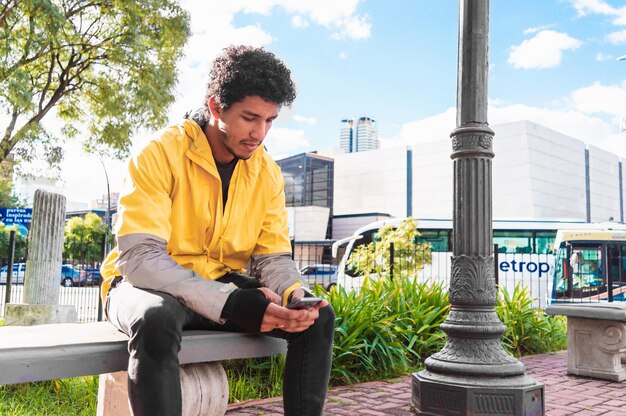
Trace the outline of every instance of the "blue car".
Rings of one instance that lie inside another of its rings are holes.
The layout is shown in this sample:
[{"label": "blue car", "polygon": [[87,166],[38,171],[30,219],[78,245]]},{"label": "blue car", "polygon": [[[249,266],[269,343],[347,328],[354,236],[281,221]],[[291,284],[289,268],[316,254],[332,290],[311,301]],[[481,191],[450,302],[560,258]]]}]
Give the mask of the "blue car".
[{"label": "blue car", "polygon": [[61,285],[65,287],[80,286],[88,286],[93,285],[92,280],[88,278],[86,271],[75,269],[72,265],[68,264],[63,264],[61,271]]},{"label": "blue car", "polygon": [[338,268],[336,265],[322,264],[312,264],[303,267],[300,272],[308,283],[311,288],[316,284],[322,286],[328,291],[334,286],[336,285],[337,281]]}]

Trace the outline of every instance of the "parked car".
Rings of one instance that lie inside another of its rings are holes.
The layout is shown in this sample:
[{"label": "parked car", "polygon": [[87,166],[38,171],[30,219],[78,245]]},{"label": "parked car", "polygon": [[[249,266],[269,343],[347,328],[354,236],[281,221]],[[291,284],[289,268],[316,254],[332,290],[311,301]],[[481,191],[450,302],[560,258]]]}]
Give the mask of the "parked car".
[{"label": "parked car", "polygon": [[93,285],[100,285],[102,278],[101,273],[99,268],[88,268],[84,270],[87,274],[87,279],[91,281]]},{"label": "parked car", "polygon": [[300,271],[300,272],[305,278],[311,287],[317,284],[323,287],[327,290],[329,290],[336,285],[338,268],[336,265],[322,264],[305,265]]},{"label": "parked car", "polygon": [[61,283],[64,287],[81,286],[90,286],[94,284],[93,279],[88,277],[86,270],[80,270],[76,268],[69,264],[63,264],[61,271]]},{"label": "parked car", "polygon": [[[25,271],[26,263],[13,263],[12,275],[11,284],[23,284],[24,282]],[[7,279],[7,275],[8,265],[4,265],[0,270],[0,284],[6,285]]]}]

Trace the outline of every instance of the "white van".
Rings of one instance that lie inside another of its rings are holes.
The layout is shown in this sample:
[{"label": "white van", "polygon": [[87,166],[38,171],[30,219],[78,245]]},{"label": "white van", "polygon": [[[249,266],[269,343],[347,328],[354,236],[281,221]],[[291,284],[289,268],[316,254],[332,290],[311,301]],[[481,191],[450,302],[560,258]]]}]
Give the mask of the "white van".
[{"label": "white van", "polygon": [[[14,263],[13,265],[11,283],[14,284],[24,284],[25,271],[26,263]],[[0,270],[0,284],[5,285],[7,280],[7,272],[8,266],[3,266]]]}]

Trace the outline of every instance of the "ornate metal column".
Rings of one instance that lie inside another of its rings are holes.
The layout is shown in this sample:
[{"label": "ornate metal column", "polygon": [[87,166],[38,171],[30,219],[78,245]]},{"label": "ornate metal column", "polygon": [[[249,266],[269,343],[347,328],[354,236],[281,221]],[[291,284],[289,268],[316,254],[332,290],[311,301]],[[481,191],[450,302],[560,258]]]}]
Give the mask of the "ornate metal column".
[{"label": "ornate metal column", "polygon": [[525,369],[522,363],[505,352],[499,339],[506,329],[495,312],[496,293],[492,244],[492,140],[494,134],[487,124],[488,25],[489,0],[460,0],[459,50],[457,92],[457,128],[451,133],[454,165],[453,254],[449,296],[452,309],[441,327],[448,336],[446,346],[425,361],[425,370],[413,375],[413,403],[419,415],[459,415],[538,416],[544,414],[543,386],[524,374]]}]

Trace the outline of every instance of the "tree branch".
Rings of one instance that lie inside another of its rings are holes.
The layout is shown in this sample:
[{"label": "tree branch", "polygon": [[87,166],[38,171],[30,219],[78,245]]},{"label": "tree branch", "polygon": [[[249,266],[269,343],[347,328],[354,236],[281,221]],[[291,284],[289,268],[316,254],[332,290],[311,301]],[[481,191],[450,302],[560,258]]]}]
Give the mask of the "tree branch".
[{"label": "tree branch", "polygon": [[2,28],[6,26],[6,22],[8,18],[8,17],[16,6],[16,0],[10,0],[2,9],[0,12],[0,28]]},{"label": "tree branch", "polygon": [[17,107],[13,107],[12,115],[3,137],[0,143],[0,151],[2,156],[2,160],[6,159],[11,150],[12,150],[15,144],[11,145],[11,135],[15,127],[19,114]]}]

